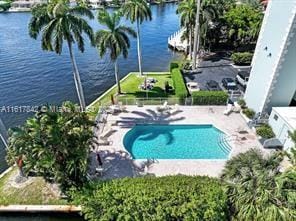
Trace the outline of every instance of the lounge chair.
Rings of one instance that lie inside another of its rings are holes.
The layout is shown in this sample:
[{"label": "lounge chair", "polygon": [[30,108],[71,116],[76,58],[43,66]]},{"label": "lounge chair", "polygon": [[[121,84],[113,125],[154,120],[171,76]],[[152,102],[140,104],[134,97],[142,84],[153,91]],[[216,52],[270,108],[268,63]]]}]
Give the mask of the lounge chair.
[{"label": "lounge chair", "polygon": [[160,106],[156,108],[157,110],[157,111],[161,112],[169,110],[168,102],[166,101],[165,101],[162,106]]},{"label": "lounge chair", "polygon": [[232,112],[232,108],[233,108],[232,104],[228,104],[225,111],[223,113],[224,115],[228,115]]},{"label": "lounge chair", "polygon": [[236,102],[234,102],[233,112],[239,113],[241,110],[241,109],[240,105]]},{"label": "lounge chair", "polygon": [[172,115],[177,113],[181,110],[180,109],[178,104],[175,104],[173,108],[170,110],[169,111],[170,114]]},{"label": "lounge chair", "polygon": [[104,139],[111,135],[113,133],[114,129],[112,127],[108,126],[107,125],[107,129],[104,131],[103,132],[100,136],[100,139]]}]

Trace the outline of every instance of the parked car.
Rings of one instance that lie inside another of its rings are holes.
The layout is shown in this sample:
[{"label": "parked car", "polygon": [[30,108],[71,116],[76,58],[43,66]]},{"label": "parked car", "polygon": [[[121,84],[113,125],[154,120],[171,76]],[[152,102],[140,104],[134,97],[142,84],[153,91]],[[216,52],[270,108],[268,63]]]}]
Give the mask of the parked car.
[{"label": "parked car", "polygon": [[217,91],[221,90],[220,86],[219,86],[218,82],[214,81],[215,80],[211,80],[207,82],[206,85],[208,89],[208,90],[213,91]]},{"label": "parked car", "polygon": [[223,78],[222,80],[222,84],[225,89],[229,91],[231,90],[232,91],[237,91],[238,89],[237,85],[233,79],[231,78]]},{"label": "parked car", "polygon": [[247,85],[249,79],[250,73],[246,71],[242,71],[238,72],[238,73],[236,77],[236,82],[243,86],[245,89]]}]

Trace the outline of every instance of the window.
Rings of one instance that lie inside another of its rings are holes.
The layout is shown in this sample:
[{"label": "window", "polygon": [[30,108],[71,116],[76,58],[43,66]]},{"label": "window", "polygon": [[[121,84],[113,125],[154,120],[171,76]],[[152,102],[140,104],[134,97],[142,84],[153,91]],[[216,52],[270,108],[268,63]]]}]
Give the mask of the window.
[{"label": "window", "polygon": [[274,117],[273,117],[276,122],[278,119],[278,115],[274,114]]}]

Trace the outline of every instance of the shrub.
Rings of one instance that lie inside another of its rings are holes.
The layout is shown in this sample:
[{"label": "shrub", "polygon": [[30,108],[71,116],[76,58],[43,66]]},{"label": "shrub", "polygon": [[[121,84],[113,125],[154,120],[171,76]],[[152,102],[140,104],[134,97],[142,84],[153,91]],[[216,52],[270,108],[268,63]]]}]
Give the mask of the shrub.
[{"label": "shrub", "polygon": [[250,64],[252,60],[253,54],[249,52],[236,52],[238,53],[233,53],[231,56],[231,58],[234,63],[234,64],[239,65],[246,65]]},{"label": "shrub", "polygon": [[176,68],[174,68],[171,73],[172,75],[173,82],[175,90],[175,94],[178,98],[183,99],[185,99],[187,97],[188,93],[187,88],[186,86],[181,72],[180,69]]},{"label": "shrub", "polygon": [[170,71],[171,73],[173,69],[178,68],[179,68],[179,63],[177,62],[171,62],[170,65]]},{"label": "shrub", "polygon": [[253,118],[255,115],[255,111],[249,108],[245,108],[244,110],[243,108],[243,112],[248,118],[253,119]]},{"label": "shrub", "polygon": [[72,191],[72,195],[74,199],[74,204],[82,205],[82,212],[87,220],[93,221],[104,220],[226,220],[227,211],[226,196],[223,190],[222,185],[219,180],[213,178],[198,176],[194,177],[177,175],[179,176],[155,177],[144,177],[117,179],[91,184],[79,192]]},{"label": "shrub", "polygon": [[240,99],[239,98],[238,103],[241,107],[242,109],[246,108],[246,103],[244,99]]},{"label": "shrub", "polygon": [[226,92],[222,91],[196,91],[192,93],[192,103],[195,105],[224,105],[226,104],[228,99],[228,95]]},{"label": "shrub", "polygon": [[275,137],[275,135],[271,127],[268,124],[264,124],[256,128],[256,131],[257,135],[261,136],[262,138],[269,139]]}]

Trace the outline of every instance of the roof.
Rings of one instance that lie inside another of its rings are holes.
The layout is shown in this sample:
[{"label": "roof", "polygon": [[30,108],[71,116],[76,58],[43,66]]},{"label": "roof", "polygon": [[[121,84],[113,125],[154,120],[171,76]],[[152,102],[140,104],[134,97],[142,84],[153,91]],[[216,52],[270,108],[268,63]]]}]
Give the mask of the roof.
[{"label": "roof", "polygon": [[272,109],[289,125],[293,130],[296,130],[296,107],[273,107]]}]

